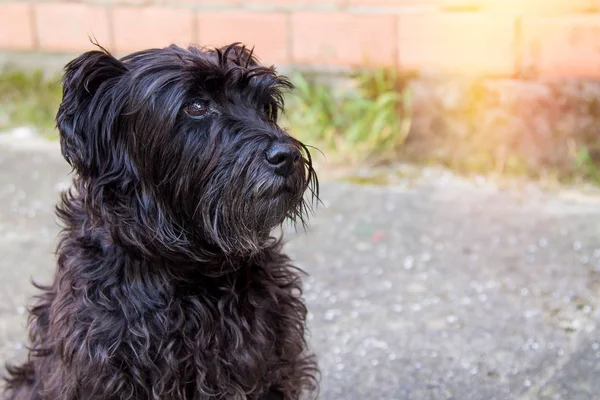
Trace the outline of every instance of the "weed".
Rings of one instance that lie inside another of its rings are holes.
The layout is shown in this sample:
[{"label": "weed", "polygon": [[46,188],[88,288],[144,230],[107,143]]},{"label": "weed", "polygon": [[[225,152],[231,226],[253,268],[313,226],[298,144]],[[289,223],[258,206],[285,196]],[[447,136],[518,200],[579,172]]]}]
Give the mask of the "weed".
[{"label": "weed", "polygon": [[297,89],[289,100],[289,107],[286,115],[290,126],[300,139],[316,145],[326,151],[331,151],[344,160],[355,162],[380,157],[385,153],[396,152],[401,148],[408,136],[411,120],[411,95],[396,71],[380,69],[372,71],[362,71],[351,78],[352,87],[343,89],[335,86],[319,83],[309,75],[296,74],[292,79]]},{"label": "weed", "polygon": [[581,147],[576,154],[574,160],[576,173],[583,178],[592,182],[596,184],[600,184],[600,167],[591,155],[590,150],[586,147]]},{"label": "weed", "polygon": [[[579,133],[579,139],[570,143],[567,163],[532,166],[525,154],[509,148],[501,141],[474,125],[471,134],[457,140],[454,135],[442,140],[448,127],[443,124],[426,132],[414,132],[410,143],[406,143],[412,123],[412,98],[407,83],[410,78],[394,70],[384,69],[361,70],[344,81],[346,85],[323,83],[322,75],[296,74],[291,76],[296,89],[287,99],[288,105],[284,122],[302,141],[320,148],[330,161],[357,164],[367,161],[396,160],[401,158],[424,164],[441,164],[464,174],[493,174],[505,176],[523,176],[537,179],[547,175],[556,176],[562,181],[582,180],[600,184],[600,149],[595,128]],[[31,72],[9,70],[0,73],[0,131],[19,126],[30,126],[47,136],[56,138],[54,118],[61,100],[61,86],[58,77],[47,77],[41,71]],[[599,102],[595,96],[582,105],[583,115],[590,115],[598,122]],[[485,96],[475,96],[472,102],[480,106]],[[369,182],[385,183],[387,178],[368,178]],[[425,147],[414,147],[419,140],[426,143]],[[474,114],[466,118],[478,121]],[[558,141],[565,135],[556,135]],[[427,133],[438,135],[428,138]],[[448,118],[458,118],[444,114]]]},{"label": "weed", "polygon": [[23,125],[32,126],[44,134],[51,134],[54,128],[54,118],[61,99],[61,85],[58,78],[48,78],[40,71],[31,72],[15,71],[10,70],[0,73],[0,130]]}]

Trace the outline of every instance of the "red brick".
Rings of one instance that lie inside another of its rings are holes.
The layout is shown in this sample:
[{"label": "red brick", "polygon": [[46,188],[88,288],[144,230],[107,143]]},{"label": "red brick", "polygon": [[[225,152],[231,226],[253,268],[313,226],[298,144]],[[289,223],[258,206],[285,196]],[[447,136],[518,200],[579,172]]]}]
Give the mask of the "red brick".
[{"label": "red brick", "polygon": [[348,0],[348,5],[353,6],[383,6],[387,7],[424,6],[428,6],[436,2],[434,0]]},{"label": "red brick", "polygon": [[249,6],[271,6],[275,8],[291,8],[289,7],[298,8],[330,8],[333,6],[344,4],[344,0],[246,0],[245,3]]},{"label": "red brick", "polygon": [[515,18],[508,15],[499,15],[471,13],[457,14],[407,14],[400,16],[398,24],[399,67],[411,70],[415,69],[427,73],[446,73],[470,75],[488,75],[509,76],[515,74],[516,58],[516,39]]},{"label": "red brick", "polygon": [[541,13],[546,14],[550,13],[579,12],[598,10],[600,5],[597,0],[347,0],[350,6],[398,7],[425,8],[438,7],[439,9],[454,10],[484,10],[501,11],[519,13]]},{"label": "red brick", "polygon": [[[172,5],[200,6],[198,7],[210,6],[216,8],[220,8],[241,5],[244,0],[154,0],[157,4]],[[112,0],[117,1],[119,0]]]},{"label": "red brick", "polygon": [[143,5],[147,4],[151,1],[149,0],[94,0],[99,3],[121,4],[128,4]]},{"label": "red brick", "polygon": [[113,28],[114,44],[116,52],[130,52],[155,47],[159,48],[174,44],[184,47],[189,45],[193,40],[193,12],[187,9],[163,7],[151,7],[143,8],[122,6],[113,8]]},{"label": "red brick", "polygon": [[292,14],[292,42],[293,60],[297,63],[311,63],[323,65],[332,65],[355,66],[367,64],[378,65],[393,65],[395,61],[396,42],[395,27],[395,17],[387,15],[357,15],[338,13],[316,13],[305,12]]},{"label": "red brick", "polygon": [[526,13],[539,15],[540,14],[561,14],[571,12],[585,12],[597,10],[599,5],[597,0],[525,0],[436,0],[441,8],[452,9],[476,9],[517,13],[521,14]]},{"label": "red brick", "polygon": [[0,23],[0,48],[14,50],[29,50],[33,49],[35,42],[33,31],[33,23],[30,5],[24,4],[20,4],[16,2],[10,2],[8,3],[0,3],[0,14],[2,17],[2,23]]},{"label": "red brick", "polygon": [[196,41],[205,46],[220,46],[240,41],[248,47],[255,46],[255,52],[262,61],[268,64],[273,63],[289,63],[288,44],[288,23],[286,13],[243,13],[235,12],[209,13],[199,12],[198,17],[198,36]]},{"label": "red brick", "polygon": [[92,45],[89,38],[94,38],[100,44],[108,47],[110,45],[109,22],[107,11],[105,7],[73,3],[37,3],[35,7],[35,17],[39,44],[42,49],[48,51],[61,51],[76,52],[90,49]]},{"label": "red brick", "polygon": [[538,18],[532,17],[523,19],[522,31],[523,71],[524,75],[537,75],[545,77],[600,77],[600,44],[598,40],[600,36],[600,16],[592,15],[582,15],[580,16],[568,16],[561,18]]}]

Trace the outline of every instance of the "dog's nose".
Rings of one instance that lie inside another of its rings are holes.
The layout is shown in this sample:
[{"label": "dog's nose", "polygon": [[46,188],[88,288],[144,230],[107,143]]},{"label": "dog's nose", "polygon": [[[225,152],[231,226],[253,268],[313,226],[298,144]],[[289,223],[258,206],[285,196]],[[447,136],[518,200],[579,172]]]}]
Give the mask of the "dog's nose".
[{"label": "dog's nose", "polygon": [[284,177],[290,175],[293,170],[294,163],[298,161],[301,157],[299,150],[294,146],[290,144],[274,143],[266,152],[266,158],[268,162],[273,168],[275,173]]}]

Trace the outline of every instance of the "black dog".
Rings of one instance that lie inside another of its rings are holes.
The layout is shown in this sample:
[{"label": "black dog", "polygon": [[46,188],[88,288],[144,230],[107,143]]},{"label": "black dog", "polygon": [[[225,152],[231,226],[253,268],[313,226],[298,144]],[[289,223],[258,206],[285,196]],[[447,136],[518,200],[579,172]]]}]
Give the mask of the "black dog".
[{"label": "black dog", "polygon": [[272,229],[287,219],[303,222],[312,203],[303,199],[306,189],[318,200],[316,176],[307,147],[287,134],[276,124],[283,107],[283,92],[293,86],[272,68],[260,67],[250,51],[237,44],[216,50],[172,47],[138,52],[118,60],[102,49],[84,54],[65,67],[63,99],[57,117],[63,155],[75,171],[74,188],[63,194],[56,212],[65,225],[58,248],[58,266],[53,283],[43,290],[30,315],[30,354],[25,364],[8,367],[6,400],[76,400],[297,399],[316,392],[318,369],[304,339],[306,308],[301,299],[300,272],[281,251],[281,242],[271,236]]}]

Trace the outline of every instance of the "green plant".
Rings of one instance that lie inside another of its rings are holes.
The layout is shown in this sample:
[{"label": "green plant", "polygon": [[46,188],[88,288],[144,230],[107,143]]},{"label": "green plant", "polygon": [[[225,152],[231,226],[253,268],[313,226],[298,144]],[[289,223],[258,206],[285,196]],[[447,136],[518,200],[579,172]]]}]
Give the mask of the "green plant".
[{"label": "green plant", "polygon": [[0,73],[0,130],[23,125],[32,126],[46,134],[51,133],[54,127],[54,120],[61,98],[61,85],[57,77],[48,78],[40,71],[29,72],[8,70]]},{"label": "green plant", "polygon": [[596,163],[591,155],[589,150],[585,147],[581,147],[575,156],[574,161],[576,169],[576,174],[581,176],[585,179],[589,180],[597,184],[600,184],[600,167]]},{"label": "green plant", "polygon": [[308,75],[297,74],[292,79],[297,89],[289,100],[287,115],[288,122],[295,134],[305,141],[327,150],[333,151],[342,158],[357,161],[373,157],[379,157],[386,153],[397,152],[407,139],[411,121],[411,94],[396,71],[380,69],[360,72],[351,78],[353,84],[351,88],[343,89],[337,86],[318,83]]}]

